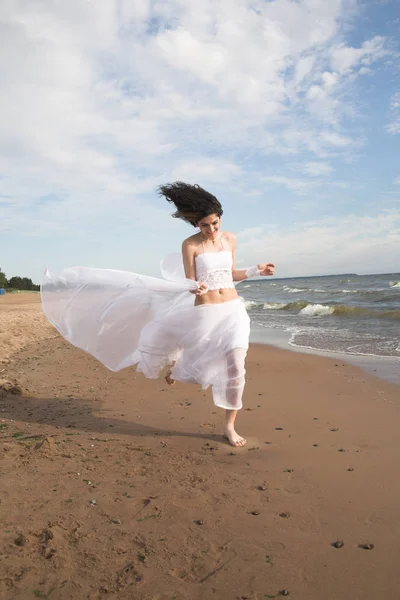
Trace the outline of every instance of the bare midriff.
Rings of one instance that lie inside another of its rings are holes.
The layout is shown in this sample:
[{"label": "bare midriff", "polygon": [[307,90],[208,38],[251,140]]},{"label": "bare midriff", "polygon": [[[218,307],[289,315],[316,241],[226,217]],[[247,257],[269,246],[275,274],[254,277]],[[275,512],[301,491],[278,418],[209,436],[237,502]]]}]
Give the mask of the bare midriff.
[{"label": "bare midriff", "polygon": [[222,303],[233,300],[239,297],[235,288],[224,288],[222,289],[212,290],[201,296],[196,296],[195,301],[195,306],[206,304],[213,304]]}]

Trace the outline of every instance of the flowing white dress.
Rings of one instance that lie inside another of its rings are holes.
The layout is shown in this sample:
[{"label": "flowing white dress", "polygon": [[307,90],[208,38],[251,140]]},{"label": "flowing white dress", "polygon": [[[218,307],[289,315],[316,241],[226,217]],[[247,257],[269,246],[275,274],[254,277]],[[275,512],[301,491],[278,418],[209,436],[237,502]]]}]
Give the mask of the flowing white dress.
[{"label": "flowing white dress", "polygon": [[[46,270],[41,288],[42,303],[45,316],[69,342],[91,354],[113,372],[133,365],[148,378],[157,378],[164,367],[173,363],[171,377],[182,382],[198,383],[205,389],[211,384],[214,404],[225,409],[241,409],[245,379],[245,359],[249,343],[250,321],[241,298],[217,304],[202,304],[194,307],[194,296],[189,291],[197,288],[197,282],[185,278],[181,255],[170,255],[161,262],[162,279],[121,271],[80,267],[66,269],[55,275]],[[196,279],[207,282],[209,289],[234,286],[232,279],[232,255],[230,251],[204,253],[196,258]]]}]

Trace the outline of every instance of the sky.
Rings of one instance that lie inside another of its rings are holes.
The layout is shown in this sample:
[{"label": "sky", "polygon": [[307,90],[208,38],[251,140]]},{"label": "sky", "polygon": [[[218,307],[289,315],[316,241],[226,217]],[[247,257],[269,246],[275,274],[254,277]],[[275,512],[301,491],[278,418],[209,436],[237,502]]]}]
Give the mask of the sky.
[{"label": "sky", "polygon": [[400,272],[400,2],[396,0],[108,0],[104,2],[79,0],[2,0],[0,7],[0,238],[0,268],[9,276],[27,276],[39,283],[46,266],[53,270],[76,265],[121,269],[158,276],[161,257],[180,250],[182,240],[196,230],[171,216],[171,206],[156,194],[158,184],[179,180],[203,186],[218,197],[224,208],[223,228],[237,234],[237,268],[268,261],[276,264],[276,277],[356,272],[361,273]]}]

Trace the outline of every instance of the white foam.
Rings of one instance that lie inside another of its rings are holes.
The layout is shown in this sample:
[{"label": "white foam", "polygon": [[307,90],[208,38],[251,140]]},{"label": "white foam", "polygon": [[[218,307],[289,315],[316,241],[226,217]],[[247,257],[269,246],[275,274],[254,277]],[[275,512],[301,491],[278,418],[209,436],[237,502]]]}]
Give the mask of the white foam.
[{"label": "white foam", "polygon": [[299,312],[300,315],[309,316],[318,316],[329,315],[333,313],[334,312],[334,308],[329,306],[324,306],[319,304],[313,305],[314,304],[309,304]]},{"label": "white foam", "polygon": [[293,288],[290,286],[284,286],[283,289],[289,293],[293,293],[300,292],[308,291],[308,289],[300,288]]},{"label": "white foam", "polygon": [[254,307],[258,305],[258,303],[254,301],[250,300],[244,300],[244,305],[246,309],[249,309]]},{"label": "white foam", "polygon": [[396,288],[400,288],[400,282],[392,281],[391,282],[390,280],[389,285],[392,289],[393,287]]},{"label": "white foam", "polygon": [[264,303],[263,308],[263,309],[276,310],[283,309],[281,308],[287,305],[280,303],[279,303]]}]

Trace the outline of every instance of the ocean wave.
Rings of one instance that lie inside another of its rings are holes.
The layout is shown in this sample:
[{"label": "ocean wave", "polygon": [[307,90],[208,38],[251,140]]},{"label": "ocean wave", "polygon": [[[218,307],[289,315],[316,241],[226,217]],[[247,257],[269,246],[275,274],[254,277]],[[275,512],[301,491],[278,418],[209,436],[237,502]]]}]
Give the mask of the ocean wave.
[{"label": "ocean wave", "polygon": [[[353,290],[345,289],[324,289],[308,287],[304,288],[299,288],[288,286],[283,286],[283,290],[288,293],[297,293],[304,292],[320,294],[327,294],[331,295],[340,294],[347,294],[368,293],[375,292],[375,290],[366,290],[368,291],[357,289]],[[381,288],[383,289],[378,291],[383,291],[387,288]]]},{"label": "ocean wave", "polygon": [[246,300],[242,298],[241,298],[243,302],[246,309],[249,310],[256,308],[262,308],[263,306],[264,305],[251,300]]},{"label": "ocean wave", "polygon": [[[333,295],[350,294],[366,296],[376,296],[383,292],[387,292],[387,288],[383,288],[368,289],[370,290],[360,289],[352,289],[354,290],[343,288],[345,289],[316,289],[310,288],[307,290],[301,290],[304,291],[309,291],[313,293],[321,293]],[[395,285],[391,287],[400,287],[400,282],[398,286]]]},{"label": "ocean wave", "polygon": [[396,282],[397,281],[390,281],[389,284],[390,287],[393,288],[400,288],[400,281]]},{"label": "ocean wave", "polygon": [[380,318],[383,317],[398,319],[400,319],[400,309],[379,310],[366,308],[346,306],[339,305],[335,307],[334,314],[341,316],[341,315],[346,316],[350,315],[361,316],[368,316]]},{"label": "ocean wave", "polygon": [[247,310],[261,309],[266,310],[273,310],[298,311],[304,308],[308,305],[308,301],[304,300],[299,300],[294,302],[286,303],[271,303],[259,302],[252,300],[247,300],[243,298],[242,299]]},{"label": "ocean wave", "polygon": [[310,288],[299,288],[288,286],[283,286],[283,290],[289,293],[305,292],[310,291]]},{"label": "ocean wave", "polygon": [[[312,340],[307,344],[305,343],[299,343],[296,339],[296,334],[293,333],[288,343],[293,347],[313,351],[317,353],[322,352],[326,352],[330,354],[337,354],[353,356],[360,356],[380,358],[389,358],[393,359],[396,355],[389,352],[376,353],[372,351],[368,352],[362,349],[362,347],[358,347],[356,351],[354,349],[344,346],[340,348],[331,348],[328,341],[326,346],[314,343],[313,345]],[[399,350],[395,350],[396,353]]]},{"label": "ocean wave", "polygon": [[329,315],[334,313],[335,308],[330,306],[325,306],[320,304],[312,305],[314,304],[309,304],[301,310],[299,314],[309,316],[322,316]]},{"label": "ocean wave", "polygon": [[307,300],[296,300],[298,301],[288,303],[282,305],[282,310],[289,311],[301,310],[305,308],[309,303]]},{"label": "ocean wave", "polygon": [[385,318],[400,319],[400,309],[379,310],[366,308],[343,305],[329,306],[331,305],[316,305],[308,304],[305,308],[300,311],[300,314],[310,316],[316,316],[333,315],[339,317],[366,317]]},{"label": "ocean wave", "polygon": [[285,305],[286,304],[278,303],[264,303],[263,305],[263,309],[268,310],[281,310]]},{"label": "ocean wave", "polygon": [[262,303],[250,300],[246,300],[244,303],[247,310],[263,309],[264,310],[294,312],[302,316],[309,316],[313,317],[333,315],[337,317],[366,317],[400,319],[400,309],[392,309],[382,310],[344,305],[314,304],[304,300],[300,300],[288,303]]}]

